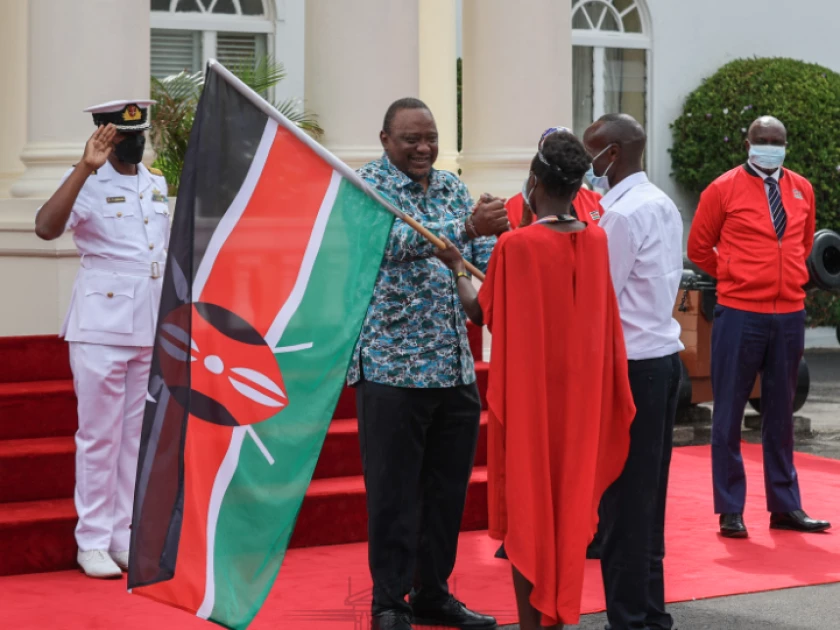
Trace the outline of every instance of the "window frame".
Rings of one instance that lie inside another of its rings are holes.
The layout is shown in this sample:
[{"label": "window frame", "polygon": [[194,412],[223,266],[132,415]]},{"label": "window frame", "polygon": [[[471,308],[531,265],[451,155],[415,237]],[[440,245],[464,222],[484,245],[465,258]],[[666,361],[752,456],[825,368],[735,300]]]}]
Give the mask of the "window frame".
[{"label": "window frame", "polygon": [[286,71],[286,78],[272,90],[271,99],[304,98],[305,58],[305,0],[262,0],[266,12],[261,16],[201,13],[197,12],[178,12],[150,11],[150,28],[156,29],[197,31],[201,33],[202,53],[202,68],[216,54],[217,32],[234,33],[264,34],[266,38],[266,50],[273,58],[282,62]]},{"label": "window frame", "polygon": [[[634,0],[642,28],[642,33],[572,28],[571,46],[593,48],[592,107],[593,119],[596,120],[605,113],[605,92],[606,48],[645,50],[645,105],[646,131],[648,135],[648,148],[646,155],[651,153],[655,138],[651,131],[654,127],[654,111],[651,106],[654,87],[653,78],[652,33],[650,14],[646,3],[642,0]],[[582,11],[585,4],[592,3],[608,6],[607,11],[612,11],[612,0],[571,0],[571,17],[573,21],[577,11]]]}]

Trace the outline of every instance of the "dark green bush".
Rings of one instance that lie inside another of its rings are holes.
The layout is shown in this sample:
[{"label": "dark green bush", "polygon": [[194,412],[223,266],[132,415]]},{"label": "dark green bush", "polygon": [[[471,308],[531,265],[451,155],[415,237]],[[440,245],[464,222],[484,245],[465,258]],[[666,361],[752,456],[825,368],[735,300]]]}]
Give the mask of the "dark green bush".
[{"label": "dark green bush", "polygon": [[[785,124],[788,132],[788,147],[785,166],[808,178],[815,191],[818,229],[827,228],[840,231],[840,135],[834,131],[840,127],[840,75],[822,66],[784,58],[737,59],[722,67],[687,97],[682,114],[673,122],[672,174],[677,182],[688,191],[698,195],[719,175],[746,161],[747,155],[744,143],[750,123],[761,115],[774,115]],[[811,325],[840,325],[840,310],[835,296],[809,295],[808,308]]]}]

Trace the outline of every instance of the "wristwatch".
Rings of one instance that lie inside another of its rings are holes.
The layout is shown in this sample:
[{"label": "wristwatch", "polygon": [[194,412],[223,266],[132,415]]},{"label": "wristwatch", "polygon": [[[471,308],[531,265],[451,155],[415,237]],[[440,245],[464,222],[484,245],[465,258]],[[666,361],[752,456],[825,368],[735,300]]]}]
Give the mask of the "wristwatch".
[{"label": "wristwatch", "polygon": [[467,272],[461,271],[456,274],[456,281],[458,280],[462,277],[468,278],[469,280],[470,276]]}]

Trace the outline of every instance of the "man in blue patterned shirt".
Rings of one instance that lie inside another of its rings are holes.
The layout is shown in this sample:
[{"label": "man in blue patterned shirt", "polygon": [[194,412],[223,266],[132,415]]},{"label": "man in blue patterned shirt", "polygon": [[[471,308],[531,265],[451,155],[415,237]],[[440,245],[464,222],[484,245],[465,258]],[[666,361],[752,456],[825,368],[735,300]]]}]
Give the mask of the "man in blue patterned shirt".
[{"label": "man in blue patterned shirt", "polygon": [[[472,612],[450,594],[447,583],[455,562],[458,538],[479,430],[480,401],[466,327],[466,318],[457,293],[456,278],[434,255],[435,247],[399,219],[393,226],[373,295],[348,375],[348,384],[356,386],[360,441],[368,506],[369,564],[373,581],[372,626],[375,630],[410,630],[412,623],[472,629],[496,628],[495,618]],[[439,235],[448,237],[477,268],[485,270],[497,235],[510,228],[502,201],[485,195],[475,207],[465,186],[454,174],[433,169],[438,151],[438,136],[432,112],[418,99],[403,99],[392,104],[386,114],[380,138],[384,149],[383,157],[364,166],[358,173],[397,207]]]}]

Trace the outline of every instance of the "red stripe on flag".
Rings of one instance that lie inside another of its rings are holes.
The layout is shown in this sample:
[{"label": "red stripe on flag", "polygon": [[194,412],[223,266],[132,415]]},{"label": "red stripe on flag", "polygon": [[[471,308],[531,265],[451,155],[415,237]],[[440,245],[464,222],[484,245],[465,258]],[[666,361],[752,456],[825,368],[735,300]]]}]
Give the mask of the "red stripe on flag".
[{"label": "red stripe on flag", "polygon": [[220,250],[201,296],[201,300],[225,307],[249,322],[259,333],[265,335],[294,287],[305,251],[311,236],[315,220],[329,185],[333,169],[283,127],[279,127],[260,179],[242,216]]},{"label": "red stripe on flag", "polygon": [[[198,301],[219,305],[235,313],[247,321],[264,336],[294,287],[315,221],[329,185],[333,169],[283,127],[279,127],[255,189],[240,219],[220,249]],[[137,589],[138,593],[196,613],[204,598],[207,566],[207,535],[208,513],[213,485],[231,440],[232,429],[197,420],[190,416],[184,454],[185,478],[185,504],[175,575],[172,580]]]}]

